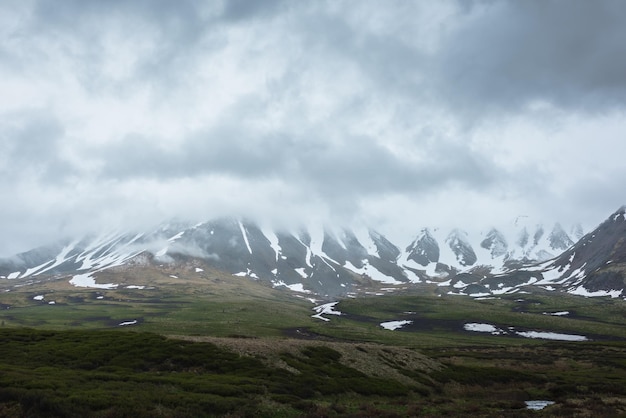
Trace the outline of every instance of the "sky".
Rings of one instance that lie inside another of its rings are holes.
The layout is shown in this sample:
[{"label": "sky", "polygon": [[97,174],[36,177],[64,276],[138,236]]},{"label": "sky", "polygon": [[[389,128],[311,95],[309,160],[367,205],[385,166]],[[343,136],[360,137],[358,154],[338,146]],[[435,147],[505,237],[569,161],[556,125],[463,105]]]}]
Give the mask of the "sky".
[{"label": "sky", "polygon": [[109,228],[143,228],[171,218],[204,220],[220,216],[239,216],[282,227],[310,222],[338,224],[365,223],[393,237],[411,236],[427,225],[485,228],[508,222],[521,215],[547,222],[581,223],[588,231],[626,203],[626,2],[619,0],[434,1],[316,0],[311,1],[69,0],[11,0],[0,3],[0,256],[7,256],[62,238]]}]

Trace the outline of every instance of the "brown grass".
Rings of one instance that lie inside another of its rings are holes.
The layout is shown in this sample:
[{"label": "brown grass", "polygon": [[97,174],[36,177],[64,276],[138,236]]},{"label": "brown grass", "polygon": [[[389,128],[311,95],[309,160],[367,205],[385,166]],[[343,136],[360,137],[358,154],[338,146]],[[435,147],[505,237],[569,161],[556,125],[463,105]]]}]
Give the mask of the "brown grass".
[{"label": "brown grass", "polygon": [[379,345],[370,343],[353,343],[294,339],[290,338],[281,339],[271,338],[227,338],[203,336],[170,336],[173,338],[194,341],[210,342],[219,346],[225,347],[241,355],[257,357],[270,366],[283,368],[294,373],[300,373],[287,365],[280,357],[280,353],[287,353],[297,356],[307,347],[326,346],[342,354],[340,362],[361,372],[368,376],[395,380],[401,383],[415,385],[415,381],[398,370],[402,369],[418,373],[428,373],[443,367],[440,363],[412,349]]}]

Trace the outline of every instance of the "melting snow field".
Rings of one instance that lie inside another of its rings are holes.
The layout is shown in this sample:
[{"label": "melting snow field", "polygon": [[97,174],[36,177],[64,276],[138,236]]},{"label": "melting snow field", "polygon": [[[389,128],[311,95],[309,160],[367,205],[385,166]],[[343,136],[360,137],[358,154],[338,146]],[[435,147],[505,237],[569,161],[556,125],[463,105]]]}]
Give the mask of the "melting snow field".
[{"label": "melting snow field", "polygon": [[301,293],[305,293],[309,294],[313,292],[310,291],[305,289],[304,288],[303,284],[300,283],[288,285],[285,282],[281,281],[272,281],[273,287],[277,287],[282,286],[286,287],[292,291]]},{"label": "melting snow field", "polygon": [[526,408],[532,410],[541,410],[550,405],[554,404],[556,402],[544,400],[531,400],[529,401],[525,401],[526,405]]},{"label": "melting snow field", "polygon": [[570,314],[570,312],[568,311],[563,311],[559,312],[555,312],[551,313],[550,312],[546,312],[542,313],[545,315],[558,316],[565,316]]},{"label": "melting snow field", "polygon": [[[508,327],[508,330],[512,333],[519,336],[527,338],[566,341],[588,341],[587,337],[581,335],[557,333],[540,331],[515,331],[513,327]],[[484,323],[466,323],[463,328],[467,331],[491,333],[493,335],[502,335],[509,333],[493,325]]]},{"label": "melting snow field", "polygon": [[478,323],[468,323],[464,325],[464,329],[468,331],[481,332],[485,332],[490,333],[494,335],[498,335],[504,332],[502,330],[490,324]]},{"label": "melting snow field", "polygon": [[408,325],[413,323],[413,321],[409,320],[403,320],[401,321],[394,321],[384,322],[379,325],[382,327],[388,330],[395,330],[401,328],[406,325]]},{"label": "melting snow field", "polygon": [[314,316],[313,314],[312,317],[325,321],[329,321],[331,320],[322,316],[323,315],[342,315],[341,311],[335,311],[334,308],[339,302],[333,302],[321,305],[320,305],[313,308],[314,311],[317,312]]},{"label": "melting snow field", "polygon": [[99,288],[104,289],[115,289],[119,285],[110,283],[108,284],[97,284],[92,276],[88,273],[85,274],[76,275],[70,280],[70,284],[71,284],[77,287]]},{"label": "melting snow field", "polygon": [[580,286],[567,292],[571,294],[588,297],[596,297],[609,296],[612,298],[616,298],[622,295],[622,290],[615,290],[607,291],[601,290],[593,292],[588,290],[582,286]]},{"label": "melting snow field", "polygon": [[587,337],[579,335],[565,334],[556,333],[548,332],[528,331],[526,332],[515,332],[519,335],[527,338],[540,339],[556,340],[563,341],[588,341]]}]

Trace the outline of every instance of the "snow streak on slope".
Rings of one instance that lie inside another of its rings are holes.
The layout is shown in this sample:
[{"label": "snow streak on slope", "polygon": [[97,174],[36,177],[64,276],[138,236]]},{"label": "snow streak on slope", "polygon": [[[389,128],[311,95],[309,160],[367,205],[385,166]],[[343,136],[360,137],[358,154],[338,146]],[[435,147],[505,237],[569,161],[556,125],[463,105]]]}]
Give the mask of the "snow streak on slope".
[{"label": "snow streak on slope", "polygon": [[374,257],[380,257],[377,245],[372,238],[369,229],[364,227],[354,228],[353,232],[357,239],[360,243],[366,250],[368,254]]},{"label": "snow streak on slope", "polygon": [[398,281],[392,277],[384,274],[374,267],[375,266],[370,265],[368,259],[363,259],[363,268],[358,268],[349,261],[347,261],[344,267],[358,274],[363,275],[367,275],[373,280],[388,284],[402,284],[402,282]]},{"label": "snow streak on slope", "polygon": [[278,237],[271,229],[266,226],[265,226],[261,228],[261,230],[264,235],[268,240],[270,243],[271,248],[274,250],[275,254],[275,261],[278,261],[278,259],[280,255],[282,250],[279,241]]},{"label": "snow streak on slope", "polygon": [[251,249],[247,234],[244,226],[242,222],[240,220],[238,223],[244,240],[246,247],[249,253],[252,254],[252,249]]}]

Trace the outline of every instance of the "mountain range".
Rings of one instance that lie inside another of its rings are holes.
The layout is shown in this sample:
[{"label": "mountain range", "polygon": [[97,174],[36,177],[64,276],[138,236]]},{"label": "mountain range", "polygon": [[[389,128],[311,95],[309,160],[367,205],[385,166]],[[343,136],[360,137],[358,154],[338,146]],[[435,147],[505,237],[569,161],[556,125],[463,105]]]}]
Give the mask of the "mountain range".
[{"label": "mountain range", "polygon": [[[116,232],[61,241],[0,260],[0,283],[8,291],[13,286],[31,285],[44,280],[65,280],[77,287],[108,289],[135,286],[126,279],[125,272],[150,266],[154,268],[177,266],[192,275],[212,271],[249,278],[276,288],[285,288],[305,298],[322,299],[386,292],[428,286],[439,292],[484,297],[533,290],[564,292],[586,296],[625,297],[626,245],[626,207],[621,207],[594,230],[586,234],[578,224],[567,228],[558,223],[548,227],[533,222],[527,217],[519,216],[509,225],[471,234],[462,229],[422,228],[408,245],[399,246],[375,230],[364,228],[303,227],[295,231],[274,230],[243,219],[220,218],[200,223],[170,222],[148,231]],[[100,278],[106,270],[106,284]]]}]

